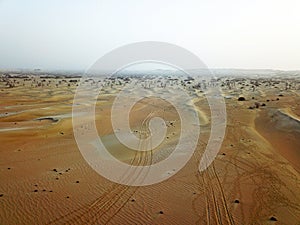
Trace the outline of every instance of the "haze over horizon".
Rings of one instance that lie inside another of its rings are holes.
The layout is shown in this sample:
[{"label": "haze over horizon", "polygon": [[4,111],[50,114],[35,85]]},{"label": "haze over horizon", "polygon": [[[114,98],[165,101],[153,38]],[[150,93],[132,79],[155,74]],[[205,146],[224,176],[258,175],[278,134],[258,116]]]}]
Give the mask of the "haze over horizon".
[{"label": "haze over horizon", "polygon": [[85,70],[100,57],[113,49],[129,43],[143,41],[162,41],[178,45],[194,53],[210,68],[227,68],[300,70],[299,60],[300,56],[300,16],[299,12],[300,2],[296,0],[276,1],[267,0],[261,1],[242,1],[232,0],[224,1],[216,0],[212,1],[206,0],[199,1],[191,0],[182,2],[178,1],[155,1],[143,2],[132,0],[126,2],[110,1],[42,1],[30,0],[25,2],[18,0],[0,0],[0,26],[1,30],[0,43],[0,69],[34,69],[38,68],[44,70]]}]

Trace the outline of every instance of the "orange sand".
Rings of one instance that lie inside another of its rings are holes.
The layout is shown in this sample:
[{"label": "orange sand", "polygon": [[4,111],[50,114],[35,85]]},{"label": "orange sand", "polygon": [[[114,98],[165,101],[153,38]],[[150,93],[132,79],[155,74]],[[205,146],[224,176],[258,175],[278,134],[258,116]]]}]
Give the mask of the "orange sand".
[{"label": "orange sand", "polygon": [[[210,133],[210,110],[203,96],[195,100],[202,123],[199,144],[194,156],[184,168],[171,178],[161,183],[144,187],[130,187],[110,182],[91,169],[80,154],[73,135],[71,112],[76,83],[68,87],[68,82],[63,82],[56,87],[57,79],[45,79],[50,81],[50,85],[42,87],[31,87],[31,81],[26,81],[24,85],[11,88],[5,87],[5,82],[0,82],[0,155],[0,224],[275,224],[270,219],[273,215],[278,220],[276,224],[300,224],[300,183],[299,132],[288,133],[277,126],[270,118],[270,111],[289,108],[294,115],[300,116],[300,98],[297,92],[286,90],[279,101],[266,102],[266,99],[277,98],[278,90],[270,87],[261,87],[255,92],[245,89],[237,91],[224,88],[223,93],[234,97],[226,99],[228,121],[225,140],[215,162],[205,171],[200,173],[198,169],[200,157],[204,150]],[[142,123],[144,116],[156,109],[158,113],[161,108],[167,109],[165,116],[169,121],[178,121],[168,130],[169,140],[156,151],[136,154],[129,151],[120,153],[121,147],[113,140],[109,113],[113,98],[108,88],[107,94],[98,97],[102,99],[97,103],[103,113],[97,119],[99,133],[105,141],[112,142],[111,153],[123,161],[141,165],[150,164],[153,159],[160,161],[169,154],[163,151],[164,147],[176,142],[180,127],[176,113],[165,103],[158,101],[142,101],[134,108],[131,118],[132,127],[140,132],[147,132],[147,126]],[[252,110],[247,108],[257,102],[265,102],[267,106]],[[237,98],[241,93],[248,101],[238,103]],[[56,122],[49,119],[35,120],[44,117],[59,118]],[[244,86],[248,81],[239,85]]]}]

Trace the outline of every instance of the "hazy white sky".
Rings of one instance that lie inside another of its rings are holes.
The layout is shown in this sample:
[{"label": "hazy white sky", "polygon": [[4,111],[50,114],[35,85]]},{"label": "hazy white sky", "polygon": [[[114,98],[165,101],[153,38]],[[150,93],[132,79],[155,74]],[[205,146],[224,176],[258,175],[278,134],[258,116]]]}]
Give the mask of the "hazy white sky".
[{"label": "hazy white sky", "polygon": [[72,0],[0,0],[0,68],[31,68],[54,69],[86,69],[100,57],[107,52],[121,45],[139,41],[164,41],[179,45],[195,53],[211,68],[250,68],[257,69],[261,68],[282,69],[300,69],[300,0],[183,0],[179,1],[114,0],[102,0],[97,1],[87,0],[78,1]]}]

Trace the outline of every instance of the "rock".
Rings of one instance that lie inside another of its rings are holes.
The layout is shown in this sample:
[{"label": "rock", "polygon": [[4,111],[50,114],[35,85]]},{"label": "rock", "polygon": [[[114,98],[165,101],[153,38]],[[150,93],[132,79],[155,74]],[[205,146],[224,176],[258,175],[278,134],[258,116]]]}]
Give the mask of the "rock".
[{"label": "rock", "polygon": [[272,216],[271,218],[270,216],[270,221],[278,221],[276,217]]},{"label": "rock", "polygon": [[247,100],[243,97],[240,97],[239,96],[238,101],[244,101]]}]

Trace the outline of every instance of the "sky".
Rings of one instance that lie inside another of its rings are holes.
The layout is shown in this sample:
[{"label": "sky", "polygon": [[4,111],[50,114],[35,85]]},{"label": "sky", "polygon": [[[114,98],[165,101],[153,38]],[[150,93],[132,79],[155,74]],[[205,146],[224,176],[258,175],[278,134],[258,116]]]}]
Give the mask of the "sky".
[{"label": "sky", "polygon": [[106,53],[123,45],[143,41],[161,41],[178,45],[194,53],[210,68],[278,69],[287,70],[300,70],[300,0],[184,0],[179,1],[135,0],[93,0],[0,0],[0,69],[47,69],[86,70],[99,58]]}]

